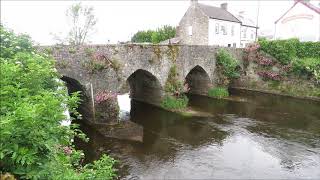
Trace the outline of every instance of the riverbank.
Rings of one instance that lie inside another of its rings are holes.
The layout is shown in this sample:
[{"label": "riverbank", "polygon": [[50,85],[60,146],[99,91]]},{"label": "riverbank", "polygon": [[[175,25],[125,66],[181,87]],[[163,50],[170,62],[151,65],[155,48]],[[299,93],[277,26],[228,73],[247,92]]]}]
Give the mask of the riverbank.
[{"label": "riverbank", "polygon": [[280,96],[295,98],[299,99],[308,100],[316,101],[320,102],[320,97],[311,96],[307,96],[304,94],[291,94],[274,89],[265,89],[257,88],[239,87],[232,87],[231,86],[230,91],[235,90],[241,91],[245,91],[259,93],[275,95]]}]

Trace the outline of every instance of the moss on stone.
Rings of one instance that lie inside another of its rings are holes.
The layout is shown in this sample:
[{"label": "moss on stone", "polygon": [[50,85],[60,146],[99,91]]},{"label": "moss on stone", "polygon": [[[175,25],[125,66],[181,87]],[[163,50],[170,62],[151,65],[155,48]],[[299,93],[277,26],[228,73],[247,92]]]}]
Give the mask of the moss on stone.
[{"label": "moss on stone", "polygon": [[95,49],[93,48],[88,47],[84,49],[84,51],[87,57],[92,57],[95,52]]},{"label": "moss on stone", "polygon": [[71,54],[75,54],[77,50],[76,47],[72,46],[71,45],[68,49],[68,52]]},{"label": "moss on stone", "polygon": [[122,67],[123,66],[119,60],[115,58],[113,58],[109,61],[111,62],[111,66],[110,64],[111,68],[113,68],[116,72],[120,71],[120,70]]},{"label": "moss on stone", "polygon": [[64,68],[63,69],[67,67],[69,63],[67,62],[69,61],[63,60],[59,61],[56,61],[56,67],[60,68]]},{"label": "moss on stone", "polygon": [[154,46],[153,47],[153,51],[155,55],[156,53],[157,58],[160,59],[162,58],[161,51],[160,47],[156,45]]},{"label": "moss on stone", "polygon": [[176,62],[176,60],[179,54],[179,47],[177,46],[172,45],[168,45],[168,50],[166,52],[167,56],[169,56],[172,61],[172,62]]},{"label": "moss on stone", "polygon": [[48,47],[44,49],[44,52],[49,55],[52,55],[53,53],[53,49],[50,47]]}]

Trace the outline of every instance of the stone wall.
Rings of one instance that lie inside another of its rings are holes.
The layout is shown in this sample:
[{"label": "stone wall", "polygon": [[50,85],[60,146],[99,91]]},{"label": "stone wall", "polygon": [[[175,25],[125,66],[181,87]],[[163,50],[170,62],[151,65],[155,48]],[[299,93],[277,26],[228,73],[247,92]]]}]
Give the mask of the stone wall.
[{"label": "stone wall", "polygon": [[[181,40],[180,44],[199,45],[208,45],[208,40],[209,20],[208,16],[204,15],[200,8],[195,4],[195,5],[189,7],[179,24],[179,28],[177,30],[177,35]],[[192,34],[190,37],[189,33],[189,29],[190,25],[192,28]]]}]

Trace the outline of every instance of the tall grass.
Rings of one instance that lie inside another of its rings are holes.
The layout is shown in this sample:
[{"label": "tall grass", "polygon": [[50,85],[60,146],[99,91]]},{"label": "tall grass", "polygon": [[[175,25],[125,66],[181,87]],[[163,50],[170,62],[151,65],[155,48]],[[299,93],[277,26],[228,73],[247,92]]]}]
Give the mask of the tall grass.
[{"label": "tall grass", "polygon": [[228,97],[229,95],[229,93],[227,89],[223,87],[217,87],[209,89],[208,94],[210,97],[215,97],[219,98]]}]

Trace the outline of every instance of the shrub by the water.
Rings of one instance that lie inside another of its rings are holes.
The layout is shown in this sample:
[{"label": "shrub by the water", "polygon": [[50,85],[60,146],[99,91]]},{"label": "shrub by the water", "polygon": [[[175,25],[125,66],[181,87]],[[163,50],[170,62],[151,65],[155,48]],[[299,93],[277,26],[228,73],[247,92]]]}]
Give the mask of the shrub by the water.
[{"label": "shrub by the water", "polygon": [[186,95],[181,95],[177,97],[178,96],[173,96],[167,95],[169,96],[166,96],[163,100],[161,104],[162,107],[166,109],[182,109],[187,107],[188,103],[188,99]]},{"label": "shrub by the water", "polygon": [[163,108],[175,110],[173,109],[182,109],[187,107],[188,103],[188,97],[183,93],[187,93],[189,91],[189,87],[186,83],[184,84],[180,81],[178,77],[178,73],[176,65],[173,65],[170,69],[167,80],[165,86],[166,97],[162,100],[161,105]]},{"label": "shrub by the water", "polygon": [[231,79],[239,77],[239,72],[237,71],[237,67],[239,64],[239,63],[227,50],[223,49],[219,49],[219,50],[216,55],[217,63],[222,69],[224,75]]},{"label": "shrub by the water", "polygon": [[222,87],[215,87],[217,88],[213,88],[209,89],[208,94],[210,97],[215,97],[219,98],[228,97],[229,95],[229,93],[227,89]]},{"label": "shrub by the water", "polygon": [[320,57],[317,58],[307,58],[299,59],[293,62],[293,69],[292,67],[293,72],[299,75],[315,76],[316,80],[320,81]]},{"label": "shrub by the water", "polygon": [[82,166],[81,161],[84,157],[83,153],[74,149],[72,142],[75,136],[84,138],[84,134],[79,130],[77,125],[73,124],[70,126],[62,126],[60,122],[67,118],[64,114],[65,108],[63,104],[67,105],[70,112],[77,115],[76,108],[79,101],[78,92],[69,97],[65,88],[63,83],[57,81],[60,77],[54,68],[54,61],[45,55],[39,54],[33,49],[32,44],[28,36],[22,35],[16,35],[12,32],[6,29],[1,24],[0,28],[1,36],[0,50],[1,54],[0,59],[0,70],[1,75],[0,82],[0,140],[0,174],[10,173],[19,179],[111,179],[116,176],[113,167],[115,160],[105,155],[101,159],[89,164]]}]

